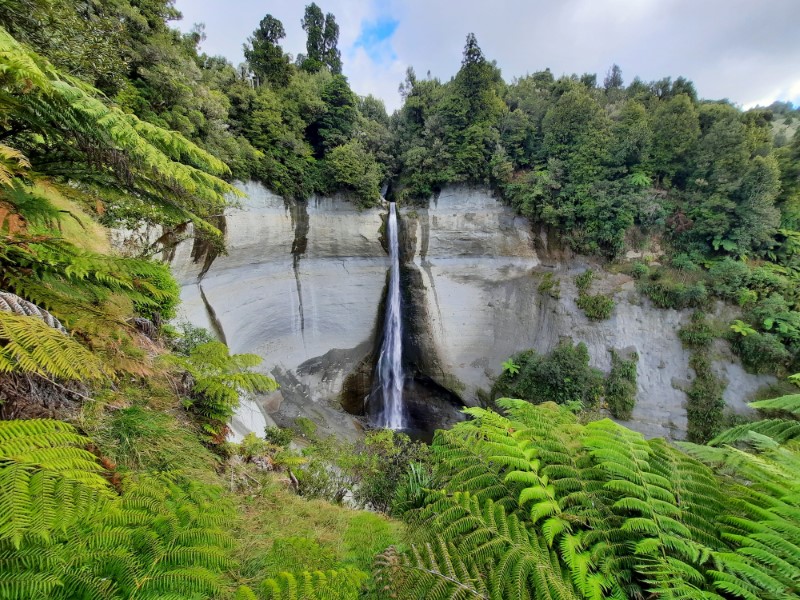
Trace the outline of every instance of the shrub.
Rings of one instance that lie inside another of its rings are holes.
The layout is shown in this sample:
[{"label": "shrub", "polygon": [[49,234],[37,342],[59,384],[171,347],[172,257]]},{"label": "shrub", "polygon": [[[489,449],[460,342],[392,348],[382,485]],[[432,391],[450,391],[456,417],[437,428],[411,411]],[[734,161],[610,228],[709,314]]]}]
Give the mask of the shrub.
[{"label": "shrub", "polygon": [[599,294],[592,295],[588,294],[580,295],[577,301],[577,306],[582,309],[588,318],[595,321],[604,320],[609,318],[616,303],[611,298],[605,295]]},{"label": "shrub", "polygon": [[743,262],[734,260],[730,258],[726,258],[716,263],[709,269],[708,274],[710,282],[710,286],[713,293],[723,299],[733,301],[737,299],[741,288],[746,287],[749,275],[749,269]]},{"label": "shrub", "polygon": [[636,279],[642,279],[647,277],[650,273],[650,269],[645,263],[639,262],[635,262],[632,268],[631,275]]},{"label": "shrub", "polygon": [[563,404],[578,402],[583,408],[595,405],[603,390],[603,376],[600,371],[589,366],[589,355],[585,344],[580,343],[575,346],[568,339],[560,343],[548,356],[542,356],[531,350],[523,352],[512,357],[513,361],[520,366],[520,372],[513,376],[507,373],[502,374],[495,383],[492,389],[492,397],[497,398],[502,396],[520,398],[537,404],[546,401],[552,401]]},{"label": "shrub", "polygon": [[538,288],[538,292],[541,294],[547,294],[555,299],[560,299],[560,280],[554,277],[553,273],[547,271],[543,276]]},{"label": "shrub", "polygon": [[291,442],[293,437],[293,432],[289,429],[273,426],[265,428],[265,440],[271,444],[284,448],[288,447]]},{"label": "shrub", "polygon": [[774,293],[785,295],[793,291],[793,286],[787,278],[773,271],[766,267],[760,266],[751,269],[748,278],[747,287],[754,292],[760,297],[766,297]]},{"label": "shrub", "polygon": [[706,314],[700,311],[695,311],[692,316],[689,324],[684,326],[678,331],[678,335],[684,346],[691,349],[704,349],[709,347],[714,338],[714,331],[706,319]]},{"label": "shrub", "polygon": [[670,263],[672,267],[678,270],[686,272],[696,272],[700,270],[700,268],[690,255],[683,253],[678,253],[671,258]]},{"label": "shrub", "polygon": [[652,274],[650,280],[639,281],[639,290],[649,298],[659,308],[683,309],[692,307],[702,308],[708,304],[708,291],[702,281],[687,285],[669,278],[665,278],[660,274]]},{"label": "shrub", "polygon": [[187,356],[199,345],[215,341],[214,335],[206,329],[201,327],[196,327],[187,321],[178,324],[178,329],[177,338],[172,342],[172,346],[175,353]]},{"label": "shrub", "polygon": [[411,440],[406,434],[389,430],[370,431],[362,442],[357,443],[354,459],[348,468],[357,484],[354,489],[353,496],[358,505],[386,513],[389,512],[399,487],[406,481],[411,462],[429,473],[432,458],[429,447],[423,443]]},{"label": "shrub", "polygon": [[636,391],[638,354],[634,353],[629,359],[622,358],[616,351],[612,350],[612,363],[611,370],[605,382],[605,394],[608,407],[612,415],[616,418],[624,420],[630,420],[636,397]]},{"label": "shrub", "polygon": [[696,443],[706,443],[721,431],[723,424],[723,413],[725,405],[723,395],[726,385],[724,381],[713,373],[710,360],[707,354],[702,352],[694,352],[690,360],[690,366],[695,370],[696,376],[688,392],[687,415],[688,424],[687,433],[688,441]]},{"label": "shrub", "polygon": [[303,450],[306,463],[296,470],[300,495],[322,498],[335,502],[341,502],[346,495],[351,494],[353,502],[359,506],[382,512],[389,512],[398,489],[407,479],[412,463],[425,472],[430,473],[431,454],[427,445],[411,440],[406,434],[389,430],[369,431],[364,438],[355,444],[340,441],[332,437],[317,441]]},{"label": "shrub", "polygon": [[589,289],[595,277],[594,273],[590,268],[583,273],[574,278],[578,292],[578,297],[576,304],[590,320],[604,320],[610,317],[612,311],[615,305],[614,300],[604,294],[590,294]]},{"label": "shrub", "polygon": [[740,357],[745,368],[750,372],[758,374],[781,372],[791,359],[791,354],[783,345],[778,337],[771,333],[765,333],[755,332],[745,336],[732,332],[729,337],[733,349]]}]

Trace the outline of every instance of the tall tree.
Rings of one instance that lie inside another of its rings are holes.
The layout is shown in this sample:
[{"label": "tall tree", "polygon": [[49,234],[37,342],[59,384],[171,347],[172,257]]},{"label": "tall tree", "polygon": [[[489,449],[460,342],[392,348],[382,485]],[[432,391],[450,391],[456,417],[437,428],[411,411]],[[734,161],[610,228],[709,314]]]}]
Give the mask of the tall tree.
[{"label": "tall tree", "polygon": [[267,14],[244,46],[244,55],[254,73],[262,83],[268,82],[277,86],[284,86],[288,83],[290,72],[289,61],[278,42],[286,35],[282,23],[271,15]]},{"label": "tall tree", "polygon": [[338,45],[339,28],[332,13],[328,13],[325,18],[325,25],[323,38],[324,46],[324,52],[323,57],[325,62],[332,74],[341,74],[342,68],[341,56]]},{"label": "tall tree", "polygon": [[621,68],[617,64],[613,64],[607,73],[605,79],[604,77],[603,85],[606,91],[622,89],[623,81]]},{"label": "tall tree", "polygon": [[298,62],[303,69],[310,72],[315,72],[325,67],[334,74],[340,74],[342,69],[341,57],[338,45],[339,28],[333,14],[324,15],[320,7],[313,2],[306,6],[304,15],[301,24],[307,35],[306,48],[307,54],[298,56]]},{"label": "tall tree", "polygon": [[652,114],[652,166],[657,176],[661,179],[673,180],[685,166],[684,159],[694,148],[700,133],[698,113],[689,96],[681,94],[673,98],[661,102]]},{"label": "tall tree", "polygon": [[335,147],[345,144],[352,136],[354,126],[358,115],[357,106],[357,98],[351,90],[345,77],[341,74],[333,76],[323,89],[321,98],[325,104],[325,111],[316,122],[309,127],[309,136],[318,156],[323,156]]},{"label": "tall tree", "polygon": [[781,215],[779,209],[775,207],[775,201],[780,191],[780,170],[777,162],[773,156],[763,157],[757,156],[749,165],[743,176],[741,185],[735,197],[737,201],[736,213],[738,223],[731,235],[742,253],[759,252],[772,244],[779,225]]}]

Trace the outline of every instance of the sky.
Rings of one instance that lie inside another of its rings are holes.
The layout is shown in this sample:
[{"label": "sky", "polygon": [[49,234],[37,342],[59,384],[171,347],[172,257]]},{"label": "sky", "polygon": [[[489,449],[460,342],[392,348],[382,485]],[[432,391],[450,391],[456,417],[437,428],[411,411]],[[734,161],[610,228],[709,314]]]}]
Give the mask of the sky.
[{"label": "sky", "polygon": [[[390,112],[402,104],[397,86],[404,80],[407,67],[412,66],[419,78],[429,73],[447,82],[458,70],[467,33],[474,32],[487,59],[496,61],[506,81],[549,67],[555,75],[597,73],[599,83],[613,63],[620,65],[626,85],[637,75],[645,81],[682,76],[693,81],[701,98],[729,100],[745,108],[784,99],[800,105],[800,0],[316,0],[324,13],[333,13],[340,28],[339,44],[345,73],[353,90],[360,95],[372,94],[384,100]],[[211,55],[223,55],[236,65],[243,61],[242,46],[266,13],[282,21],[287,34],[282,43],[285,53],[305,53],[305,34],[300,24],[307,0],[176,0],[176,6],[185,16],[176,25],[186,32],[196,23],[204,23],[207,36],[200,49]]]}]

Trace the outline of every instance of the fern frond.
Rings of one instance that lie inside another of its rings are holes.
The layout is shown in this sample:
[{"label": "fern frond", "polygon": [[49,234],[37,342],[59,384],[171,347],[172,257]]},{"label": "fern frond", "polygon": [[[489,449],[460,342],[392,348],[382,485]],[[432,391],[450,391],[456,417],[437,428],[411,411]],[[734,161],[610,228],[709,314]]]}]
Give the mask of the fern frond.
[{"label": "fern frond", "polygon": [[0,310],[0,373],[16,371],[67,379],[98,379],[108,375],[107,370],[98,357],[62,332],[49,326],[43,321],[35,317],[18,316]]},{"label": "fern frond", "polygon": [[750,402],[749,406],[760,410],[764,410],[785,412],[800,417],[800,394],[793,394],[772,399]]}]

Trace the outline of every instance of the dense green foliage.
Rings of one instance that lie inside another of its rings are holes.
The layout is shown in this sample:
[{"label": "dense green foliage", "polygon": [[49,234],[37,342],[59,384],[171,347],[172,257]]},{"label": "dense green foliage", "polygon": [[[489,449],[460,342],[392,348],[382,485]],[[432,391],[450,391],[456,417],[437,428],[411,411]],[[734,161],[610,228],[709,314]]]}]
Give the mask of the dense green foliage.
[{"label": "dense green foliage", "polygon": [[524,399],[535,404],[546,402],[555,402],[575,412],[582,410],[590,411],[598,406],[598,401],[602,398],[613,417],[625,420],[630,419],[632,410],[635,405],[638,355],[634,353],[627,355],[611,350],[611,371],[604,377],[601,371],[589,365],[590,358],[586,345],[582,342],[573,346],[571,340],[565,339],[560,342],[549,355],[541,355],[532,350],[516,354],[503,364],[503,371],[494,384],[491,391],[492,398],[513,397]]},{"label": "dense green foliage", "polygon": [[404,194],[427,195],[449,183],[464,182],[494,185],[521,213],[553,226],[577,250],[614,257],[624,249],[630,228],[663,233],[682,251],[764,257],[780,241],[782,220],[795,212],[797,184],[783,190],[781,182],[793,173],[788,156],[796,156],[800,136],[778,148],[772,141],[771,124],[777,117],[771,110],[757,109],[744,113],[725,102],[700,101],[691,82],[682,78],[645,83],[637,79],[624,88],[621,70],[615,64],[606,85],[598,86],[593,75],[556,78],[546,69],[505,84],[497,67],[485,59],[473,35],[469,34],[460,71],[450,82],[418,80],[411,70],[402,88],[406,102],[395,118],[400,172],[397,182]]},{"label": "dense green foliage", "polygon": [[412,441],[406,434],[389,430],[369,431],[362,441],[354,443],[311,435],[312,441],[303,451],[303,461],[293,470],[298,480],[298,492],[305,497],[320,498],[340,504],[345,496],[351,496],[353,505],[387,513],[391,512],[397,490],[406,479],[413,467],[420,472],[429,472],[430,454],[427,446],[420,442]]},{"label": "dense green foliage", "polygon": [[645,441],[640,435],[606,420],[579,426],[571,414],[553,405],[532,406],[519,400],[498,401],[507,417],[481,409],[468,409],[474,419],[437,434],[432,448],[436,457],[436,488],[430,489],[422,507],[407,514],[418,539],[408,552],[388,551],[379,564],[384,583],[397,597],[530,598],[739,598],[760,599],[793,597],[798,568],[796,547],[786,536],[797,528],[797,444],[747,432],[760,428],[758,422],[740,430],[735,439],[749,441],[745,451],[726,446],[720,448],[686,445],[685,449],[708,466],[659,440]]},{"label": "dense green foliage", "polygon": [[[795,597],[800,576],[797,505],[800,395],[752,403],[765,419],[722,431],[723,387],[708,352],[716,332],[700,312],[679,332],[696,375],[688,391],[689,440],[680,450],[605,420],[581,425],[572,413],[606,406],[616,418],[629,419],[635,398],[637,357],[612,353],[609,375],[590,367],[586,345],[563,341],[546,357],[529,350],[509,358],[492,391],[503,414],[469,408],[471,420],[437,433],[431,448],[393,431],[371,431],[353,444],[318,436],[313,421],[297,418],[298,434],[274,428],[234,444],[223,441],[241,393],[274,391],[275,380],[254,371],[259,358],[234,354],[207,333],[185,326],[182,335],[159,322],[174,317],[179,290],[164,264],[114,254],[100,225],[160,225],[166,234],[193,230],[219,247],[222,241],[214,221],[237,196],[228,179],[256,177],[288,199],[344,191],[362,207],[375,204],[388,181],[399,199],[429,196],[451,183],[489,184],[523,214],[550,227],[576,250],[617,258],[632,244],[663,243],[665,266],[632,266],[640,288],[661,308],[705,307],[715,297],[742,308],[727,336],[747,367],[757,372],[787,371],[797,365],[800,343],[797,285],[800,213],[800,136],[776,127],[795,117],[791,105],[742,112],[726,103],[701,101],[685,79],[624,83],[616,64],[599,87],[594,75],[557,79],[545,70],[507,84],[470,33],[458,74],[447,83],[406,74],[403,108],[390,119],[379,99],[355,96],[343,74],[336,18],[313,3],[305,8],[306,53],[293,61],[282,51],[283,23],[266,14],[247,41],[242,69],[198,52],[202,28],[183,35],[168,25],[179,16],[171,0],[7,0],[0,7],[0,414],[60,418],[0,421],[0,599],[400,598],[691,598],[752,600]],[[590,290],[594,273],[579,276],[577,302],[591,320],[609,318],[614,301]],[[548,272],[538,290],[557,299],[560,283]],[[412,533],[403,545],[402,526],[381,513],[405,516]]]},{"label": "dense green foliage", "polygon": [[[653,244],[665,250],[668,267],[640,267],[638,287],[661,308],[705,308],[715,296],[750,309],[779,293],[786,306],[770,305],[782,314],[780,321],[752,313],[747,318],[759,335],[734,341],[747,366],[759,372],[795,370],[800,347],[795,339],[800,239],[798,232],[800,133],[792,123],[798,119],[797,109],[783,104],[743,112],[726,101],[700,100],[692,83],[682,78],[644,82],[637,78],[624,87],[621,69],[615,64],[600,87],[592,74],[556,78],[546,69],[505,84],[496,65],[485,58],[471,33],[465,46],[461,69],[450,82],[418,78],[410,69],[402,88],[405,104],[392,118],[397,170],[392,182],[396,197],[427,197],[450,184],[465,183],[490,186],[522,214],[551,228],[562,242],[578,251],[618,259],[627,250],[645,251]],[[593,319],[606,319],[614,308],[610,298],[587,292],[578,297],[579,306]],[[765,358],[762,366],[756,364],[760,352]]]},{"label": "dense green foliage", "polygon": [[606,295],[602,294],[594,294],[590,293],[591,284],[595,276],[593,270],[589,269],[575,278],[575,281],[578,292],[578,297],[576,301],[577,306],[585,313],[588,318],[595,321],[608,319],[615,305],[613,299]]},{"label": "dense green foliage", "polygon": [[549,355],[543,356],[532,350],[525,351],[512,357],[513,364],[519,368],[506,370],[496,381],[492,389],[492,397],[513,397],[522,398],[535,403],[550,401],[565,405],[575,410],[593,408],[603,393],[603,375],[599,370],[589,366],[589,354],[586,345],[582,343],[575,345],[569,340],[563,340]]},{"label": "dense green foliage", "polygon": [[627,358],[616,351],[611,350],[611,369],[605,381],[605,397],[607,406],[613,417],[623,420],[630,420],[635,403],[637,387],[637,370],[638,356],[635,352]]}]

